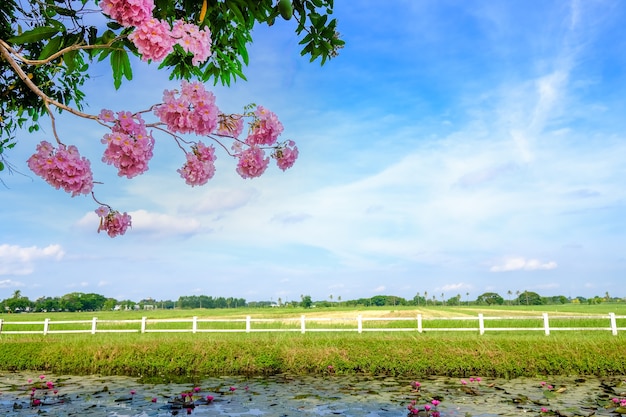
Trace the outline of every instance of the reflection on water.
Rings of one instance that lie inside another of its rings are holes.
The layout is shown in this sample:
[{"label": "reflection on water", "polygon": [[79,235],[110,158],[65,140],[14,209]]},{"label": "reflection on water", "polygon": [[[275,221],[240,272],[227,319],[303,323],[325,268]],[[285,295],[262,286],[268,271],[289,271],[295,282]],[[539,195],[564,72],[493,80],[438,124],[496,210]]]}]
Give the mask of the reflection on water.
[{"label": "reflection on water", "polygon": [[528,415],[565,416],[617,415],[626,413],[626,384],[623,378],[562,378],[499,380],[479,379],[424,378],[418,381],[392,377],[327,375],[314,377],[308,376],[237,377],[205,378],[193,384],[175,383],[139,382],[137,378],[119,377],[83,377],[2,373],[0,377],[0,414],[11,416],[69,416],[154,417],[178,415],[207,416],[275,417],[282,416],[311,416],[398,417],[408,415],[411,405],[421,417],[438,410],[441,416],[516,416],[524,413]]}]

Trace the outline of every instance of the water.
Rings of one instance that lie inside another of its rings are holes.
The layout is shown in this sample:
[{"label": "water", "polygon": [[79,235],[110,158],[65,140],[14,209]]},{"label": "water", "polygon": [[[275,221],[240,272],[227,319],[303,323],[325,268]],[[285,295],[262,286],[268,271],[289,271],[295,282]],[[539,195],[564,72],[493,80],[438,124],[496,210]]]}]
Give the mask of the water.
[{"label": "water", "polygon": [[[21,373],[0,373],[0,415],[13,416],[60,416],[157,417],[179,415],[203,416],[272,417],[303,416],[400,417],[409,415],[408,407],[414,400],[420,416],[426,416],[425,405],[431,406],[430,415],[435,409],[443,416],[475,416],[479,417],[531,415],[560,416],[615,416],[626,413],[626,379],[615,377],[601,379],[592,377],[502,380],[483,378],[479,381],[448,378],[426,378],[419,380],[420,386],[417,390],[410,379],[370,376],[346,376],[331,374],[313,377],[281,375],[249,378],[239,377],[205,378],[193,384],[179,383],[161,383],[126,377],[70,376],[47,375],[43,376]],[[185,394],[186,403],[181,402],[183,392],[192,394],[191,399]],[[613,400],[625,399],[623,408]],[[436,407],[431,404],[433,399],[441,402]],[[42,404],[33,406],[38,401]]]}]

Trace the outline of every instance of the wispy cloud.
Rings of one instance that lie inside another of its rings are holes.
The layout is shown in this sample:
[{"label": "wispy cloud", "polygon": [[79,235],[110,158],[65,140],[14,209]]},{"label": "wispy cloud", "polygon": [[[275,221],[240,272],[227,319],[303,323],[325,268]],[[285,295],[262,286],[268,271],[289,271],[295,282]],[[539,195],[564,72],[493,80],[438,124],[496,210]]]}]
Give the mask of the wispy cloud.
[{"label": "wispy cloud", "polygon": [[555,261],[541,261],[537,259],[527,259],[523,257],[511,257],[503,260],[496,264],[492,265],[489,269],[492,272],[501,272],[522,271],[551,270],[556,269],[558,265]]},{"label": "wispy cloud", "polygon": [[54,244],[41,248],[36,246],[24,247],[16,245],[2,244],[0,247],[0,275],[26,275],[31,274],[34,270],[34,263],[39,260],[47,259],[59,261],[64,257],[65,252],[60,245]]}]

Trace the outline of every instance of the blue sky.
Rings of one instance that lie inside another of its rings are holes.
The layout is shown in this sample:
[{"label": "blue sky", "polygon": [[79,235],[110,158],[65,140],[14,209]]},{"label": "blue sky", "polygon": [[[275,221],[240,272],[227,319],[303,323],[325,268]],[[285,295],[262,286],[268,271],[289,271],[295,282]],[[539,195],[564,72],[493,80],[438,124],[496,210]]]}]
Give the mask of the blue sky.
[{"label": "blue sky", "polygon": [[[622,283],[626,269],[625,170],[626,37],[624,31],[626,3],[619,1],[426,1],[387,1],[336,2],[335,16],[347,47],[324,67],[300,57],[293,21],[255,30],[247,81],[213,89],[221,110],[234,113],[252,101],[274,111],[286,127],[282,138],[296,140],[301,154],[296,166],[284,173],[272,166],[263,177],[244,181],[234,172],[235,163],[219,151],[216,176],[205,186],[190,188],[176,173],[185,156],[168,137],[156,134],[155,156],[147,173],[132,180],[117,177],[114,169],[99,162],[104,149],[99,140],[105,132],[99,125],[67,116],[58,121],[60,136],[92,160],[98,198],[133,216],[133,230],[116,239],[97,233],[96,205],[89,197],[74,197],[53,189],[27,170],[25,162],[39,141],[53,139],[48,125],[40,133],[22,136],[10,160],[30,177],[2,175],[8,188],[0,188],[0,300],[18,290],[32,299],[75,292],[94,292],[120,299],[176,299],[181,295],[201,294],[259,300],[299,300],[302,293],[321,300],[339,296],[344,300],[389,293],[411,299],[416,293],[477,296],[485,292],[534,291],[542,295],[626,296]],[[177,87],[165,74],[136,61],[134,80],[115,93],[107,66],[96,67],[86,90],[91,114],[106,108],[137,111],[161,100],[163,89]]]}]

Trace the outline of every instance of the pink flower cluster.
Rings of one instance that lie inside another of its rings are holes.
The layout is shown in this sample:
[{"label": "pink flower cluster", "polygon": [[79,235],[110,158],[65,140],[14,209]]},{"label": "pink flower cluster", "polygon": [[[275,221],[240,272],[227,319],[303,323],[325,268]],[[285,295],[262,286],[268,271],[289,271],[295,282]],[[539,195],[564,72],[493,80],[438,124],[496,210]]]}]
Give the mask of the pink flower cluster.
[{"label": "pink flower cluster", "polygon": [[269,163],[269,158],[264,158],[265,154],[263,150],[257,146],[252,146],[235,155],[239,158],[236,170],[239,175],[244,179],[258,177],[264,173]]},{"label": "pink flower cluster", "polygon": [[216,157],[214,153],[215,150],[213,146],[205,146],[202,142],[198,142],[195,146],[192,147],[192,152],[188,152],[186,156],[187,161],[182,168],[177,171],[188,185],[194,186],[197,185],[204,185],[208,180],[212,178],[215,172],[214,162]]},{"label": "pink flower cluster", "polygon": [[145,124],[140,115],[135,115],[129,112],[122,111],[117,113],[117,120],[110,110],[102,110],[99,117],[104,122],[112,122],[111,133],[105,134],[101,142],[107,145],[102,161],[110,165],[114,165],[118,170],[118,175],[132,178],[148,170],[148,163],[153,155],[154,139],[146,130]]},{"label": "pink flower cluster", "polygon": [[436,399],[433,399],[430,404],[426,404],[420,407],[415,400],[412,400],[407,407],[409,416],[417,415],[424,416],[436,417],[440,417],[440,412],[436,408],[440,403],[440,401]]},{"label": "pink flower cluster", "polygon": [[131,226],[131,217],[126,212],[122,213],[118,211],[112,210],[105,206],[101,206],[95,210],[96,214],[100,217],[100,223],[98,229],[98,233],[101,231],[105,231],[111,238],[125,234],[127,228]]},{"label": "pink flower cluster", "polygon": [[254,120],[251,124],[251,129],[245,141],[249,146],[260,145],[272,145],[276,143],[278,136],[283,132],[283,126],[274,113],[259,105],[254,113]]},{"label": "pink flower cluster", "polygon": [[124,26],[139,26],[152,16],[152,12],[154,8],[154,4],[153,0],[101,0],[99,4],[103,12],[119,23]]},{"label": "pink flower cluster", "polygon": [[197,82],[191,83],[184,80],[181,85],[181,94],[177,96],[178,91],[174,90],[165,90],[163,97],[164,103],[156,107],[154,111],[155,115],[164,123],[171,132],[178,133],[194,133],[201,136],[205,136],[211,134],[216,128],[218,124],[219,110],[215,103],[215,96],[210,92],[206,91],[203,85]]},{"label": "pink flower cluster", "polygon": [[197,65],[207,60],[211,55],[211,48],[212,44],[210,31],[206,28],[200,29],[197,25],[185,22],[181,20],[176,20],[170,36],[175,39],[177,44],[181,46],[183,50],[193,55],[192,62],[193,65]]},{"label": "pink flower cluster", "polygon": [[81,194],[89,194],[93,188],[93,178],[89,160],[80,156],[78,149],[74,146],[59,145],[59,149],[55,149],[48,141],[43,141],[36,146],[36,153],[31,156],[27,161],[28,166],[33,172],[41,177],[49,184],[57,189],[61,188],[66,192],[71,193],[72,197]]},{"label": "pink flower cluster", "polygon": [[295,146],[295,141],[289,140],[282,144],[281,146],[277,147],[275,151],[272,155],[277,161],[277,165],[280,169],[284,171],[289,168],[293,166],[299,154],[297,146]]},{"label": "pink flower cluster", "polygon": [[193,55],[192,64],[197,65],[207,60],[211,55],[211,34],[208,28],[200,29],[197,25],[180,20],[176,20],[172,27],[164,20],[156,19],[152,15],[155,6],[153,0],[101,0],[100,5],[104,13],[124,26],[136,26],[135,31],[128,37],[136,46],[144,61],[154,60],[159,62],[172,52],[175,44],[179,44],[184,51]]},{"label": "pink flower cluster", "polygon": [[138,51],[142,56],[142,60],[147,61],[151,60],[160,61],[172,52],[174,44],[176,43],[174,38],[172,38],[170,28],[167,22],[154,18],[149,18],[136,28],[134,32],[129,35],[129,39],[134,43]]}]

